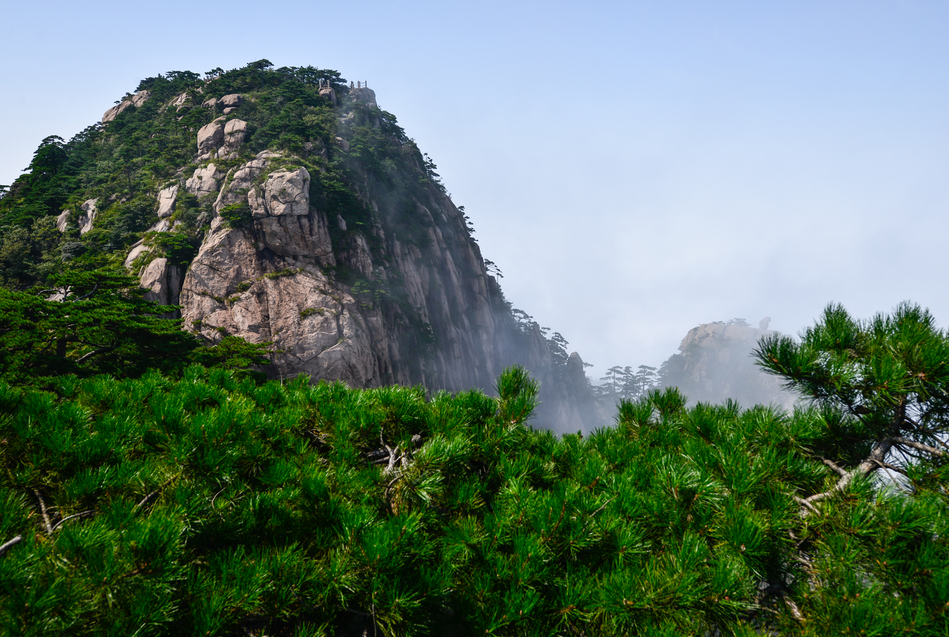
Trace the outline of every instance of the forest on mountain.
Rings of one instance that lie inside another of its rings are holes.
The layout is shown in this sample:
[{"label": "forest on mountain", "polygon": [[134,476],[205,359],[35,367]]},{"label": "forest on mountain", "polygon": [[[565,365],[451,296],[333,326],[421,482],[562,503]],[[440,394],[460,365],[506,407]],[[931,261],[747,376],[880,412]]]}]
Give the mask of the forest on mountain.
[{"label": "forest on mountain", "polygon": [[[232,71],[172,72],[144,80],[118,114],[70,139],[45,138],[26,172],[0,198],[0,633],[14,635],[744,635],[945,635],[949,630],[949,444],[949,336],[926,310],[908,303],[863,321],[833,303],[797,340],[774,332],[757,341],[755,363],[801,398],[797,408],[701,401],[693,405],[676,387],[657,388],[670,369],[615,367],[608,371],[599,404],[617,403],[607,425],[559,435],[540,426],[541,387],[524,366],[515,364],[498,373],[493,387],[447,391],[408,382],[361,388],[309,377],[268,378],[274,346],[182,322],[174,305],[157,303],[137,275],[149,259],[165,259],[187,272],[214,226],[250,233],[255,220],[243,203],[222,205],[181,189],[167,225],[155,231],[161,192],[208,164],[195,156],[195,132],[218,117],[220,105],[205,105],[209,94],[249,94],[238,108],[248,132],[237,155],[213,159],[230,170],[267,151],[308,170],[310,202],[343,220],[330,234],[341,241],[362,224],[426,244],[429,228],[398,206],[376,212],[367,196],[386,181],[421,200],[442,189],[434,165],[383,110],[353,99],[343,117],[333,104],[352,91],[338,73],[309,67],[275,69],[263,60]],[[362,306],[385,307],[379,316],[407,318],[401,328],[420,352],[438,347],[440,335],[415,322],[397,283],[367,278],[344,265],[320,267]],[[501,297],[499,314],[523,353],[540,347],[552,368],[545,382],[569,385],[584,363],[566,350],[567,342]],[[300,267],[269,271],[247,288],[302,275]],[[147,248],[128,261],[135,245]]]}]

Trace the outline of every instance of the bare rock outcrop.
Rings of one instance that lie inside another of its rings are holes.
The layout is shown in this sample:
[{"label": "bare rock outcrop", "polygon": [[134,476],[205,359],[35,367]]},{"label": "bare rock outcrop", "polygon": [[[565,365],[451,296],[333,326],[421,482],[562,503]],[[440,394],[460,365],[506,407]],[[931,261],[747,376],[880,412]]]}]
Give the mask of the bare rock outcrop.
[{"label": "bare rock outcrop", "polygon": [[148,100],[151,95],[149,90],[144,90],[137,93],[129,99],[121,101],[118,105],[114,106],[106,111],[103,115],[101,121],[104,124],[112,121],[120,114],[129,108],[133,106],[137,108],[141,106],[144,102]]},{"label": "bare rock outcrop", "polygon": [[247,122],[239,119],[228,120],[224,127],[224,133],[223,146],[218,152],[218,157],[224,157],[231,158],[231,153],[236,158],[236,153],[245,140],[247,127]]},{"label": "bare rock outcrop", "polygon": [[175,203],[179,188],[179,184],[166,187],[159,192],[158,197],[158,217],[163,219],[171,216],[174,210]]},{"label": "bare rock outcrop", "polygon": [[262,151],[252,160],[235,169],[230,169],[225,178],[226,186],[221,189],[214,204],[214,210],[219,214],[223,207],[247,201],[247,194],[255,185],[256,180],[268,166],[269,160],[280,157],[280,154],[270,151]]},{"label": "bare rock outcrop", "polygon": [[371,107],[377,107],[375,91],[367,87],[362,87],[358,88],[350,89],[350,94],[354,99]]},{"label": "bare rock outcrop", "polygon": [[335,90],[331,86],[327,86],[319,90],[319,94],[329,99],[334,107],[337,105],[337,99]]},{"label": "bare rock outcrop", "polygon": [[96,217],[98,212],[97,207],[97,199],[89,199],[83,203],[80,207],[82,214],[78,217],[77,221],[81,235],[92,229]]},{"label": "bare rock outcrop", "polygon": [[67,227],[69,218],[71,214],[71,210],[65,210],[57,216],[56,225],[58,231],[62,233],[66,232]]},{"label": "bare rock outcrop", "polygon": [[145,267],[140,276],[141,286],[147,290],[144,299],[164,305],[177,305],[179,300],[179,293],[181,289],[180,268],[172,264],[165,258],[155,258]]},{"label": "bare rock outcrop", "polygon": [[217,149],[223,143],[224,139],[225,117],[219,117],[203,127],[198,131],[197,140],[198,160],[210,158]]},{"label": "bare rock outcrop", "polygon": [[229,94],[221,97],[217,104],[223,108],[235,108],[241,105],[243,101],[243,96],[240,94]]},{"label": "bare rock outcrop", "polygon": [[211,195],[216,195],[219,191],[221,183],[224,177],[224,173],[220,172],[215,164],[211,163],[204,167],[195,170],[192,177],[187,180],[185,184],[185,190],[190,193],[200,198]]},{"label": "bare rock outcrop", "polygon": [[309,194],[310,176],[307,170],[302,167],[293,171],[283,170],[271,173],[267,177],[262,187],[253,187],[248,194],[248,201],[254,218],[275,217],[286,215],[298,216],[308,214],[309,206]]}]

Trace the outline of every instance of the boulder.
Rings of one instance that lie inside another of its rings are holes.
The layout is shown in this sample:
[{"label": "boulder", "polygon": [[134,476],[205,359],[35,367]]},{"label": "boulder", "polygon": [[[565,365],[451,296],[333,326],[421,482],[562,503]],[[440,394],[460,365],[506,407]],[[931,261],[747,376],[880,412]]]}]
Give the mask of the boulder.
[{"label": "boulder", "polygon": [[254,187],[254,182],[264,172],[271,158],[281,157],[278,153],[270,151],[262,151],[253,159],[236,169],[231,169],[225,178],[226,186],[221,189],[214,204],[214,211],[219,214],[221,209],[225,206],[246,201],[248,191]]},{"label": "boulder", "polygon": [[171,216],[174,210],[176,198],[179,188],[177,184],[165,188],[160,191],[158,195],[158,217],[163,219]]},{"label": "boulder", "polygon": [[247,127],[247,122],[239,119],[228,120],[225,125],[224,130],[224,144],[218,155],[223,155],[238,151],[238,150],[245,140]]},{"label": "boulder", "polygon": [[367,87],[361,87],[361,88],[350,89],[350,94],[354,99],[371,107],[377,107],[375,92]]},{"label": "boulder", "polygon": [[200,129],[197,136],[197,146],[199,158],[208,157],[222,144],[224,137],[225,117],[219,117]]},{"label": "boulder", "polygon": [[325,87],[319,90],[319,94],[329,99],[334,107],[337,105],[337,99],[336,94],[334,89],[330,87]]},{"label": "boulder", "polygon": [[215,108],[218,102],[217,98],[209,98],[209,99],[203,102],[201,106],[207,107],[212,109]]},{"label": "boulder", "polygon": [[271,216],[275,217],[286,215],[301,216],[309,214],[309,194],[310,176],[307,170],[302,167],[292,171],[283,170],[272,173],[268,176],[262,187],[253,187],[248,194],[248,200],[254,219],[260,219]]},{"label": "boulder", "polygon": [[148,247],[144,245],[144,240],[140,240],[134,244],[124,262],[125,269],[130,269],[137,258],[143,254],[149,251]]},{"label": "boulder", "polygon": [[56,226],[58,230],[62,233],[66,232],[69,217],[72,211],[69,210],[65,210],[57,217]]},{"label": "boulder", "polygon": [[218,170],[216,165],[212,163],[204,167],[195,170],[192,177],[187,180],[185,184],[185,190],[199,198],[209,195],[215,194],[219,191],[220,183],[224,176],[224,174]]},{"label": "boulder", "polygon": [[179,266],[171,265],[167,258],[156,258],[150,262],[143,271],[140,277],[140,285],[148,291],[144,295],[144,299],[163,305],[177,305],[181,286]]},{"label": "boulder", "polygon": [[150,96],[150,91],[144,90],[137,93],[128,100],[124,100],[117,105],[107,110],[104,114],[101,120],[102,124],[112,121],[129,107],[133,106],[137,108],[141,106]]},{"label": "boulder", "polygon": [[241,104],[243,100],[243,96],[240,94],[230,94],[222,97],[217,103],[224,108],[236,108]]},{"label": "boulder", "polygon": [[309,216],[291,216],[269,217],[256,221],[254,226],[264,245],[278,255],[288,257],[313,257],[324,267],[335,266],[336,262],[325,215],[311,209]]},{"label": "boulder", "polygon": [[80,230],[80,234],[84,234],[90,230],[91,230],[98,211],[96,206],[97,202],[97,199],[89,199],[83,203],[79,208],[84,212],[77,220]]},{"label": "boulder", "polygon": [[341,137],[336,137],[335,140],[337,145],[345,152],[349,152],[350,148],[350,143]]}]

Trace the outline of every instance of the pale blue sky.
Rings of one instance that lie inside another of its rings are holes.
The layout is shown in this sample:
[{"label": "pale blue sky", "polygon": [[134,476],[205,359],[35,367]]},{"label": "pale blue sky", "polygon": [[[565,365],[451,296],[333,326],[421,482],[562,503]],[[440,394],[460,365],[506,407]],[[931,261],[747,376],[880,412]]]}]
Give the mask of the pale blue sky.
[{"label": "pale blue sky", "polygon": [[45,135],[70,137],[91,123],[142,78],[170,70],[230,69],[264,57],[281,65],[331,67],[350,80],[368,80],[379,101],[434,160],[450,193],[472,218],[483,253],[504,271],[503,287],[510,301],[568,339],[599,375],[610,365],[658,364],[675,351],[682,336],[697,323],[743,317],[753,324],[768,314],[775,329],[793,333],[810,323],[828,301],[839,301],[863,318],[908,298],[930,308],[943,325],[949,325],[946,242],[949,225],[949,2],[775,2],[530,2],[196,3],[54,2],[31,7],[22,2],[5,9],[0,72],[0,183],[11,183]]}]

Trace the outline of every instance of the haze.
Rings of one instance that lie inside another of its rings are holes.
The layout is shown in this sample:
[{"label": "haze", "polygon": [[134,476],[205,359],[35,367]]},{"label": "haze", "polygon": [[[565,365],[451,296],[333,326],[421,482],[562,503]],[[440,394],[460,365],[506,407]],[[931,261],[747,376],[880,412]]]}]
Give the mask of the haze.
[{"label": "haze", "polygon": [[502,269],[507,299],[565,337],[593,367],[594,380],[612,365],[657,365],[675,352],[681,338],[696,324],[740,317],[752,324],[769,315],[772,329],[793,333],[810,324],[829,301],[841,301],[855,316],[868,317],[907,298],[931,309],[943,326],[949,319],[944,249],[949,197],[949,37],[949,5],[943,2],[587,2],[382,3],[260,3],[192,4],[175,0],[143,5],[113,2],[17,4],[6,8],[0,77],[0,183],[11,184],[43,138],[54,133],[68,139],[93,122],[143,78],[172,70],[230,69],[265,57],[278,66],[314,66],[339,70],[347,80],[368,81],[379,101],[434,160],[452,198],[471,216],[483,254]]}]

